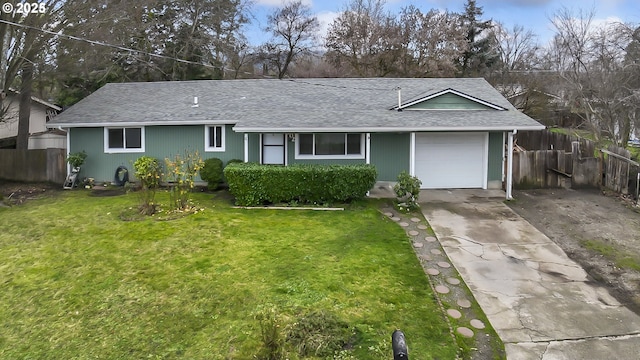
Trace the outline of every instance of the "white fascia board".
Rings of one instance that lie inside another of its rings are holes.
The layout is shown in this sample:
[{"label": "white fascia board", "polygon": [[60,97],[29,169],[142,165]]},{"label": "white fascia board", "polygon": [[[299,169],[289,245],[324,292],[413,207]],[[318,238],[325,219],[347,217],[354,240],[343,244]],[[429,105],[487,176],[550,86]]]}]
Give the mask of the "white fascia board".
[{"label": "white fascia board", "polygon": [[229,121],[231,120],[207,120],[189,121],[176,120],[172,121],[157,121],[135,122],[122,122],[80,123],[64,123],[46,124],[47,128],[53,128],[64,127],[68,128],[79,127],[140,127],[144,126],[181,125],[216,125],[237,124],[237,120]]},{"label": "white fascia board", "polygon": [[234,132],[251,133],[330,133],[342,133],[346,132],[353,133],[382,132],[436,132],[477,131],[510,131],[515,129],[523,131],[530,130],[542,130],[546,127],[542,125],[516,126],[508,126],[489,127],[482,127],[478,126],[470,127],[455,127],[451,126],[429,127],[365,127],[367,128],[357,127],[327,128],[273,128],[233,127]]},{"label": "white fascia board", "polygon": [[[401,110],[414,105],[434,98],[448,93],[451,93],[456,95],[478,103],[487,106],[496,110],[508,110],[505,108],[497,105],[483,100],[466,94],[453,89],[448,89],[414,100],[409,102],[402,105],[399,109]],[[398,109],[397,105],[391,109],[396,110]]]}]

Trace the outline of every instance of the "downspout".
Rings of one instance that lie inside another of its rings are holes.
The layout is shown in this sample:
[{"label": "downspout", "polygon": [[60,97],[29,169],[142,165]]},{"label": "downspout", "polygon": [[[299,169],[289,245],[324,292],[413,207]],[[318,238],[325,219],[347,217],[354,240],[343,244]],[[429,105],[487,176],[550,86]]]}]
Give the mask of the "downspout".
[{"label": "downspout", "polygon": [[507,164],[506,193],[506,200],[513,200],[512,194],[513,178],[512,174],[513,170],[513,136],[518,133],[515,128],[514,130],[508,133],[508,137],[507,160]]},{"label": "downspout", "polygon": [[411,131],[410,136],[410,165],[409,172],[411,176],[415,176],[415,153],[416,137],[416,133]]},{"label": "downspout", "polygon": [[244,159],[243,159],[245,163],[249,162],[248,156],[249,158],[249,137],[248,133],[244,133]]},{"label": "downspout", "polygon": [[370,144],[371,142],[370,137],[370,133],[366,133],[365,135],[366,139],[365,146],[366,146],[365,153],[365,162],[366,164],[370,164]]}]

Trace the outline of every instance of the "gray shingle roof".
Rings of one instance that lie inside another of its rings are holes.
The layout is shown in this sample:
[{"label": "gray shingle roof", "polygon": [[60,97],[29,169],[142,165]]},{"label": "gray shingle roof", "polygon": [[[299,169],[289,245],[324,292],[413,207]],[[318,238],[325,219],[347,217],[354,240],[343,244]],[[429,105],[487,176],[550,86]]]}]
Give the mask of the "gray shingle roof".
[{"label": "gray shingle roof", "polygon": [[[482,78],[419,78],[335,78],[331,79],[302,79],[280,80],[269,79],[126,83],[108,84],[59,115],[50,122],[50,127],[118,126],[223,123],[236,123],[235,131],[356,131],[360,130],[385,131],[516,129],[542,129],[542,125],[515,109],[502,95]],[[402,102],[406,103],[447,89],[452,89],[507,109],[506,111],[488,110],[406,110],[401,112],[389,110],[398,103],[397,87],[402,89]],[[198,107],[192,107],[195,96],[198,96]]]}]

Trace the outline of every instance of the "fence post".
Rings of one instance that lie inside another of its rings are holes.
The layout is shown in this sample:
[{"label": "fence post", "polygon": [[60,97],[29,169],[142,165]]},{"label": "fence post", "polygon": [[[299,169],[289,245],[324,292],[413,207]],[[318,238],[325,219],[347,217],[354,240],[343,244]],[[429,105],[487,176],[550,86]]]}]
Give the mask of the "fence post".
[{"label": "fence post", "polygon": [[396,360],[408,360],[408,349],[406,343],[405,336],[403,332],[399,330],[395,330],[392,335],[392,339],[393,359]]}]

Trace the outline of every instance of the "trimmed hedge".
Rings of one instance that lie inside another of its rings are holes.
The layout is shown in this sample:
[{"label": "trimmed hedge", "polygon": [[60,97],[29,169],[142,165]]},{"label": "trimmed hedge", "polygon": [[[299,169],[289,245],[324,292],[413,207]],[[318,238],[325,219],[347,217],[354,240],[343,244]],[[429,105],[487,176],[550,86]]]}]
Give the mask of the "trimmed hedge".
[{"label": "trimmed hedge", "polygon": [[299,164],[288,166],[262,165],[254,163],[240,163],[236,164],[229,164],[224,170],[224,175],[229,186],[229,190],[236,199],[236,204],[242,206],[255,206],[268,203],[279,203],[293,201],[298,201],[304,203],[325,203],[346,202],[364,197],[375,184],[377,173],[374,165],[315,165]]}]

